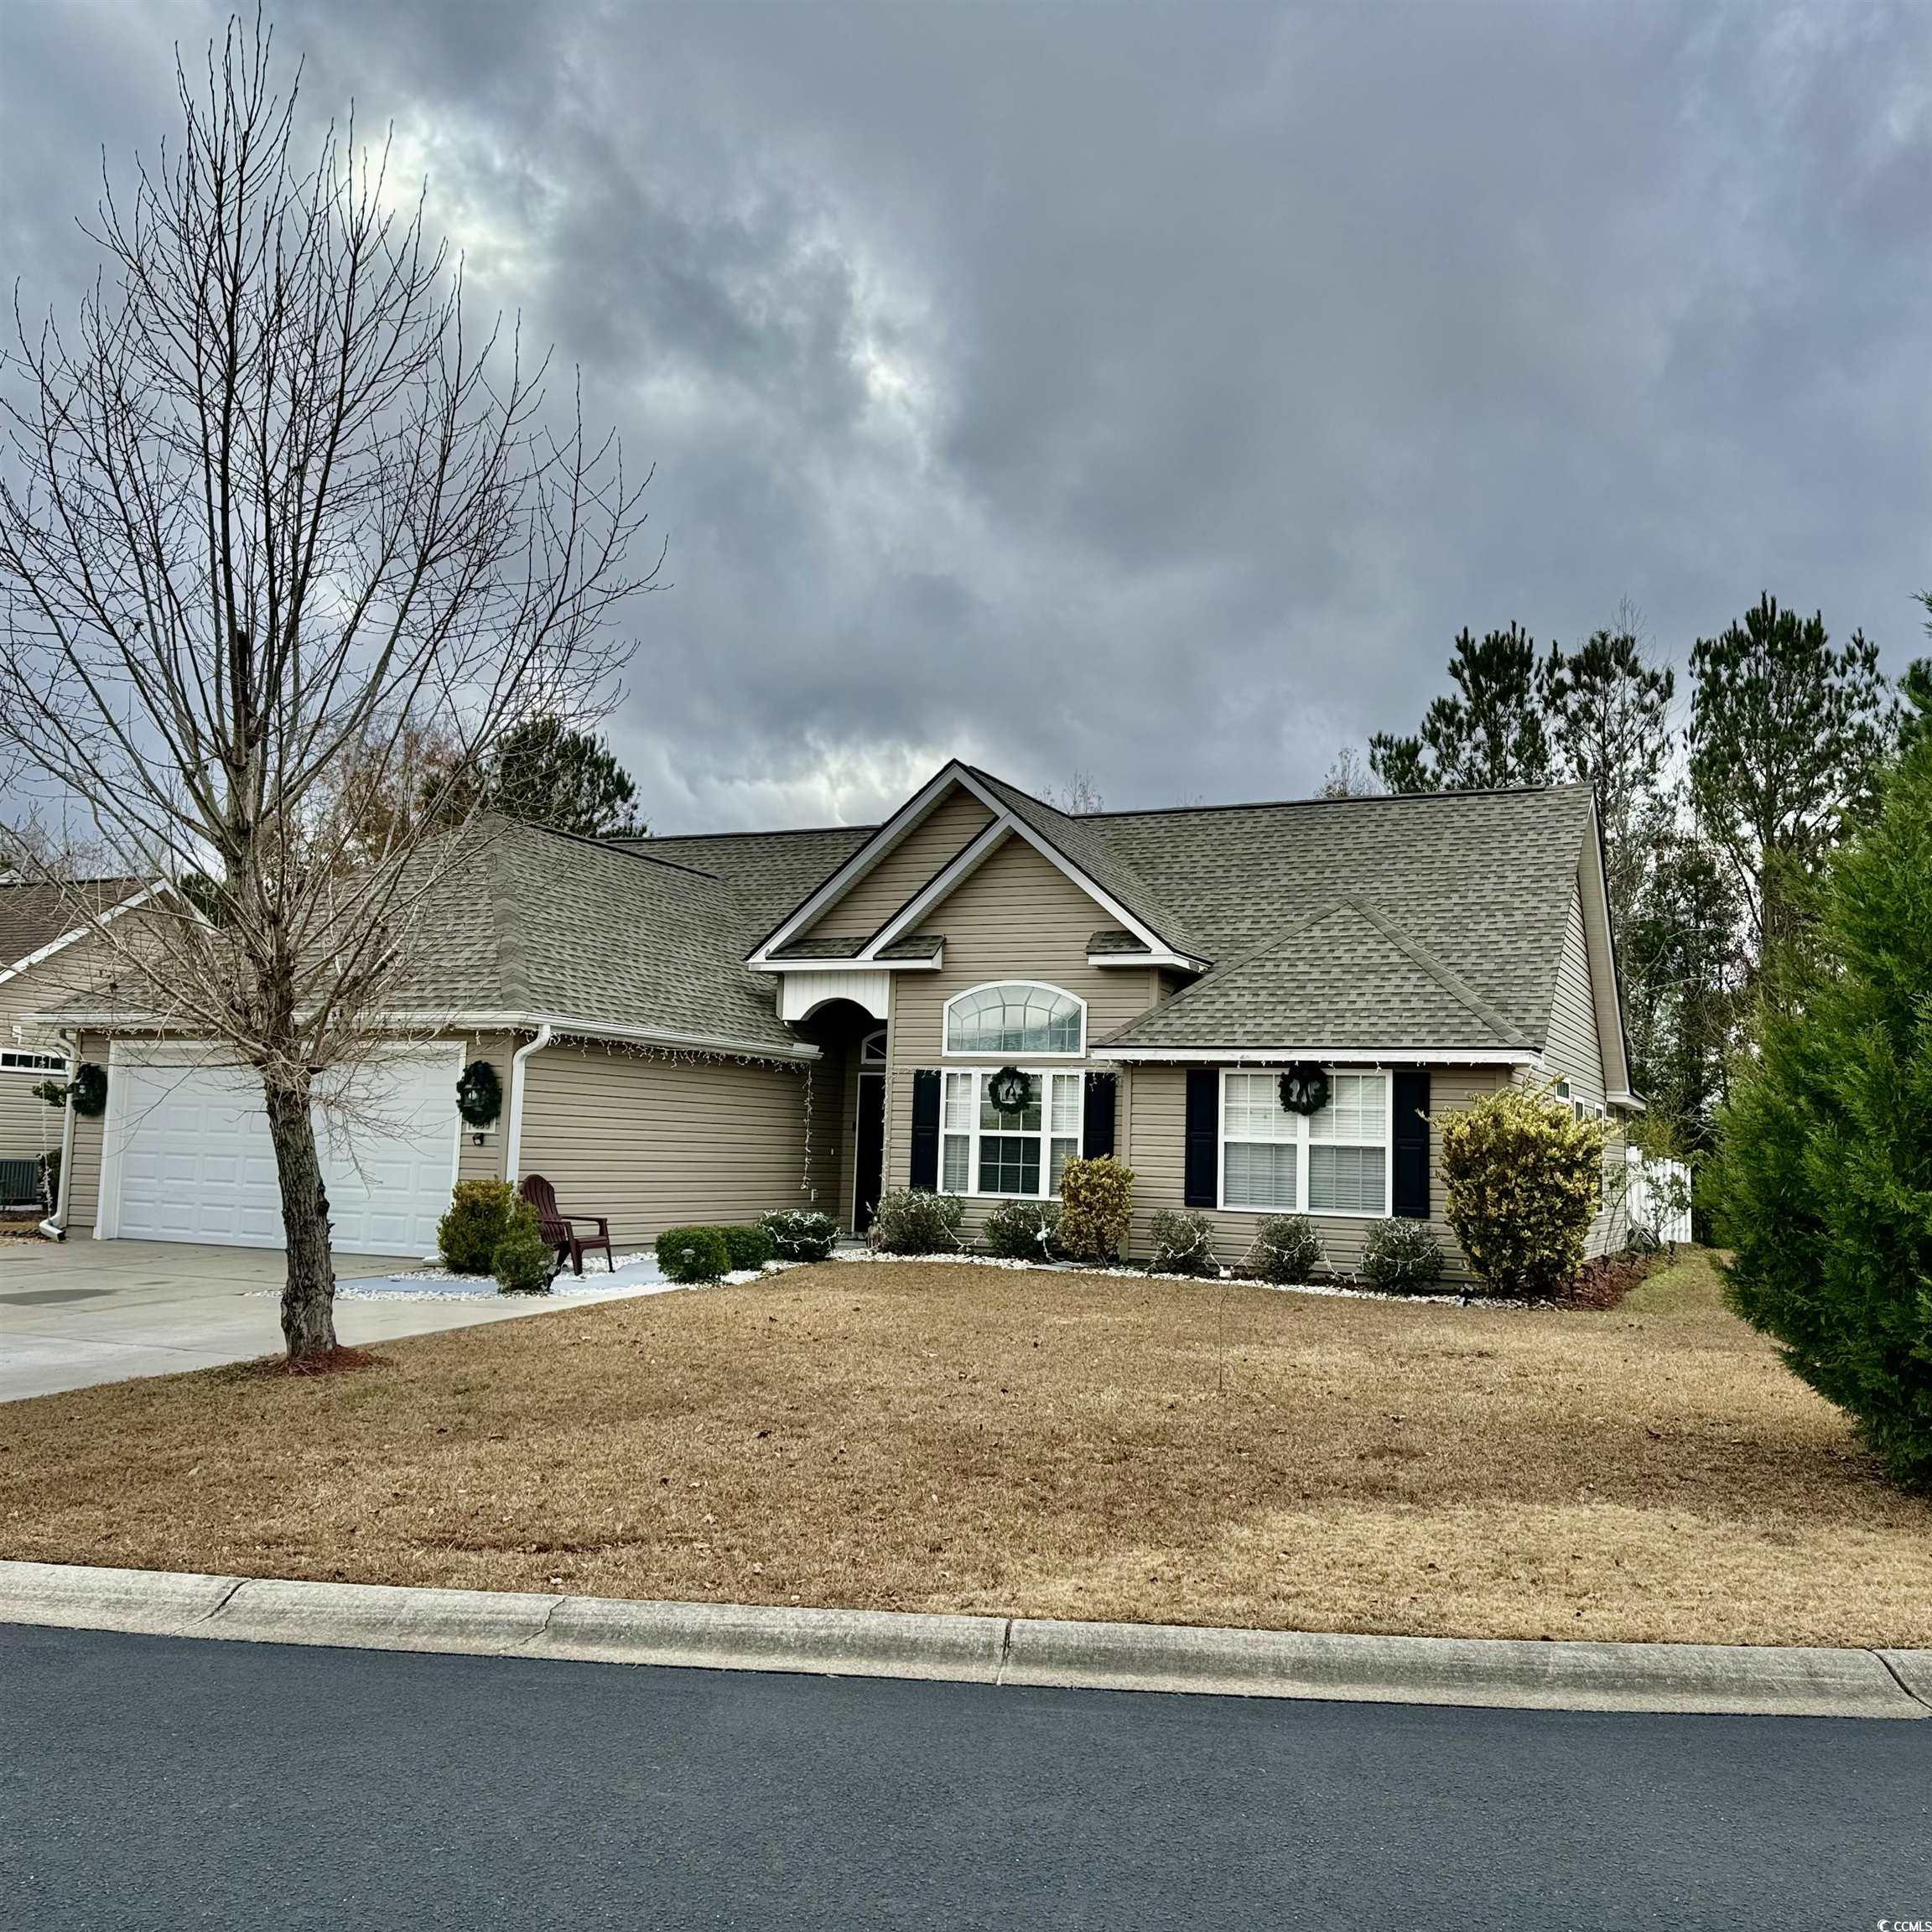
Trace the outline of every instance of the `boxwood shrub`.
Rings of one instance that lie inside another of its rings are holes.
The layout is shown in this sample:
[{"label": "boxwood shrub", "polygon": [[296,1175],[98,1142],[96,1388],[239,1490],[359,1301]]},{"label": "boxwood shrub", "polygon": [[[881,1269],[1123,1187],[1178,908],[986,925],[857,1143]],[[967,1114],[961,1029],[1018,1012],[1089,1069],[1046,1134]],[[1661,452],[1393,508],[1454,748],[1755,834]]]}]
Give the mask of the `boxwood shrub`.
[{"label": "boxwood shrub", "polygon": [[716,1231],[724,1240],[732,1271],[758,1271],[775,1258],[775,1244],[770,1233],[762,1227],[749,1223],[719,1226]]},{"label": "boxwood shrub", "polygon": [[1389,1219],[1373,1223],[1364,1238],[1358,1273],[1373,1286],[1389,1293],[1420,1293],[1438,1282],[1446,1261],[1442,1250],[1426,1223],[1415,1220]]},{"label": "boxwood shrub", "polygon": [[958,1248],[958,1234],[963,1218],[964,1202],[959,1197],[940,1194],[929,1190],[907,1188],[888,1191],[881,1196],[867,1240],[875,1250],[895,1254],[916,1255],[953,1251]]},{"label": "boxwood shrub", "polygon": [[802,1262],[824,1261],[831,1254],[838,1239],[839,1227],[830,1216],[815,1210],[790,1209],[769,1213],[761,1217],[759,1224],[771,1239],[776,1259]]},{"label": "boxwood shrub", "polygon": [[1278,1285],[1306,1284],[1326,1258],[1322,1244],[1311,1222],[1303,1215],[1269,1216],[1260,1223],[1254,1242],[1244,1262],[1244,1269],[1252,1266],[1259,1279]]},{"label": "boxwood shrub", "polygon": [[540,1233],[537,1215],[528,1204],[517,1199],[508,1218],[507,1226],[494,1249],[490,1266],[501,1293],[538,1294],[549,1292],[557,1265],[555,1251]]},{"label": "boxwood shrub", "polygon": [[717,1280],[731,1269],[730,1252],[723,1233],[715,1227],[693,1226],[665,1230],[654,1244],[658,1265],[667,1279],[680,1284]]},{"label": "boxwood shrub", "polygon": [[1150,1222],[1153,1249],[1150,1265],[1155,1272],[1200,1275],[1217,1275],[1219,1270],[1213,1254],[1212,1223],[1203,1213],[1166,1210],[1156,1213]]},{"label": "boxwood shrub", "polygon": [[1044,1261],[1053,1259],[1057,1252],[1057,1233],[1063,1217],[1057,1203],[1025,1200],[1005,1200],[995,1206],[988,1215],[982,1236],[987,1247],[995,1256],[1018,1260]]},{"label": "boxwood shrub", "polygon": [[438,1224],[438,1249],[444,1265],[455,1274],[486,1275],[493,1270],[496,1250],[509,1230],[513,1216],[522,1204],[516,1191],[501,1179],[463,1181],[454,1187],[450,1207]]}]

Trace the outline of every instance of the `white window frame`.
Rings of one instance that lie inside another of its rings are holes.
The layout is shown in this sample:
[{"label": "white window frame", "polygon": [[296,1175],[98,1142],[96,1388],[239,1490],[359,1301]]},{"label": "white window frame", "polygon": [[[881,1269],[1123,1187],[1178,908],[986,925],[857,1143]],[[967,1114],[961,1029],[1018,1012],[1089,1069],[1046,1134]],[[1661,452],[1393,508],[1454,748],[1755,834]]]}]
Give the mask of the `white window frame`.
[{"label": "white window frame", "polygon": [[1309,1205],[1310,1149],[1317,1144],[1371,1147],[1374,1142],[1350,1140],[1317,1144],[1312,1138],[1309,1117],[1297,1114],[1295,1135],[1274,1144],[1296,1147],[1296,1207],[1292,1209],[1261,1208],[1229,1202],[1226,1193],[1228,1078],[1230,1073],[1276,1078],[1290,1068],[1243,1066],[1221,1068],[1218,1085],[1216,1135],[1218,1211],[1260,1215],[1294,1213],[1322,1218],[1380,1221],[1392,1216],[1394,1130],[1393,1072],[1387,1069],[1358,1067],[1323,1067],[1332,1085],[1338,1076],[1378,1077],[1383,1081],[1384,1204],[1381,1210],[1317,1208]]},{"label": "white window frame", "polygon": [[860,1040],[858,1062],[861,1067],[870,1070],[881,1070],[888,1064],[887,1028],[881,1026],[867,1034]]},{"label": "white window frame", "polygon": [[[1084,1146],[1085,1072],[1064,1067],[1015,1064],[1016,1070],[1042,1083],[1041,1125],[1037,1130],[983,1126],[985,1083],[1002,1067],[958,1067],[942,1070],[939,1164],[940,1191],[980,1199],[1057,1200],[1061,1197],[1052,1190],[1052,1143],[1070,1139],[1075,1143],[1070,1159],[1081,1157]],[[1040,1192],[1031,1194],[980,1188],[980,1142],[988,1136],[1036,1139],[1041,1146]],[[1056,1078],[1074,1083],[1074,1130],[1070,1135],[1053,1130],[1053,1084]],[[969,1082],[970,1126],[966,1131],[948,1126],[947,1109],[953,1081]],[[960,1190],[946,1187],[947,1142],[967,1141],[967,1185]]]},{"label": "white window frame", "polygon": [[[1065,1062],[1085,1058],[1088,1011],[1086,1000],[1069,989],[1052,983],[1006,978],[965,988],[946,1000],[942,1013],[942,1044],[943,1058],[977,1060],[997,1059],[1004,1062],[1019,1051],[1025,1051],[1029,1062],[1044,1060]],[[951,1024],[954,1005],[974,995],[1008,987],[1041,990],[1072,1001],[1079,1011],[1079,1043],[1072,1051],[1037,1049],[1007,1050],[979,1048],[955,1050],[951,1044]]]},{"label": "white window frame", "polygon": [[46,1074],[65,1072],[69,1066],[69,1059],[65,1055],[34,1052],[29,1049],[0,1049],[0,1072]]}]

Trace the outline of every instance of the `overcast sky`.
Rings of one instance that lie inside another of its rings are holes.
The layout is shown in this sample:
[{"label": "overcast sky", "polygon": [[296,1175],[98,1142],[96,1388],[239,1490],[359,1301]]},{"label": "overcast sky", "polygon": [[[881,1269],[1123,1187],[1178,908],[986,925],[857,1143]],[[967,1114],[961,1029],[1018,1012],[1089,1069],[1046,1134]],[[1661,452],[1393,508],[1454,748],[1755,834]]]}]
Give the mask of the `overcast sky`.
[{"label": "overcast sky", "polygon": [[[281,49],[306,56],[305,98],[393,130],[479,290],[583,367],[588,406],[658,467],[652,494],[674,586],[629,614],[637,647],[614,738],[662,831],[872,818],[954,752],[1037,788],[1088,770],[1113,806],[1296,795],[1313,789],[1340,745],[1415,722],[1462,624],[1576,640],[1631,598],[1675,658],[1766,589],[1878,641],[1894,673],[1924,644],[1913,593],[1932,585],[1932,6],[1243,5],[481,5],[474,0],[290,0],[271,9]],[[170,47],[220,30],[221,8],[0,0],[0,259],[30,305],[70,312],[93,258],[70,221],[94,202],[102,148],[117,172],[170,127]]]}]

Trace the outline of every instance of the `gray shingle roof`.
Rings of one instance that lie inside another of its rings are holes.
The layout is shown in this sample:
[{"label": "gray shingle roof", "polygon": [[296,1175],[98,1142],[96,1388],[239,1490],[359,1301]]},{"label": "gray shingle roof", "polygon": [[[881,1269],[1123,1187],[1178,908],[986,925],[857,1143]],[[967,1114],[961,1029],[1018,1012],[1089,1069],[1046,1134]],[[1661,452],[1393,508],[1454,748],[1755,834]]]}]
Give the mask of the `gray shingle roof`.
[{"label": "gray shingle roof", "polygon": [[[1389,974],[1389,1002],[1412,1000],[1419,1025],[1452,984],[1516,1042],[1540,1048],[1546,1037],[1576,875],[1592,808],[1587,787],[1414,796],[1099,815],[1081,822],[1119,849],[1184,920],[1217,964],[1209,974],[1157,1010],[1161,1045],[1203,1046],[1235,1042],[1211,1037],[1243,1012],[1242,1029],[1276,1032],[1279,1043],[1301,1043],[1349,1013],[1369,957]],[[1347,899],[1353,909],[1329,934],[1339,943],[1332,967],[1290,970],[1253,960]],[[1457,1035],[1442,1046],[1477,1044],[1467,1000],[1436,1015]],[[1153,1015],[1119,1034],[1118,1044],[1135,1043],[1156,1020]]]},{"label": "gray shingle roof", "polygon": [[741,956],[774,927],[880,829],[875,824],[756,833],[683,835],[611,842],[621,849],[657,856],[711,875],[730,887],[733,901],[743,916],[737,947]]},{"label": "gray shingle roof", "polygon": [[139,892],[142,882],[133,878],[106,878],[78,882],[66,889],[50,883],[0,880],[0,970],[9,969],[81,925],[70,895],[79,895],[96,915],[105,912]]},{"label": "gray shingle roof", "polygon": [[641,851],[573,838],[492,817],[431,890],[423,917],[438,939],[416,985],[401,993],[397,1004],[445,1011],[505,1012],[795,1050],[798,1041],[776,1015],[771,980],[745,971],[739,958],[738,936],[751,917],[725,881]]}]

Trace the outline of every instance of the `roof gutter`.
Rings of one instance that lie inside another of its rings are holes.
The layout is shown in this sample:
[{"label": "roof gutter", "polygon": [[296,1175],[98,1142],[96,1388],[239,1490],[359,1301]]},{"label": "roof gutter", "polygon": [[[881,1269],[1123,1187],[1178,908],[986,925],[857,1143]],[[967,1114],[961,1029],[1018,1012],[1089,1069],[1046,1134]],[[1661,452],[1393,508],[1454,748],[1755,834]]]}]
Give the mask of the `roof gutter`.
[{"label": "roof gutter", "polygon": [[548,1021],[540,1025],[533,1038],[512,1053],[509,1104],[509,1119],[506,1138],[505,1180],[514,1189],[519,1181],[526,1081],[526,1063],[532,1056],[551,1044],[554,1030]]},{"label": "roof gutter", "polygon": [[1528,1049],[1459,1048],[1400,1046],[1342,1049],[1329,1046],[1174,1048],[1109,1045],[1099,1041],[1090,1050],[1093,1057],[1130,1064],[1198,1064],[1276,1066],[1299,1060],[1312,1060],[1331,1064],[1428,1064],[1453,1066],[1486,1065],[1541,1067],[1541,1055]]}]

